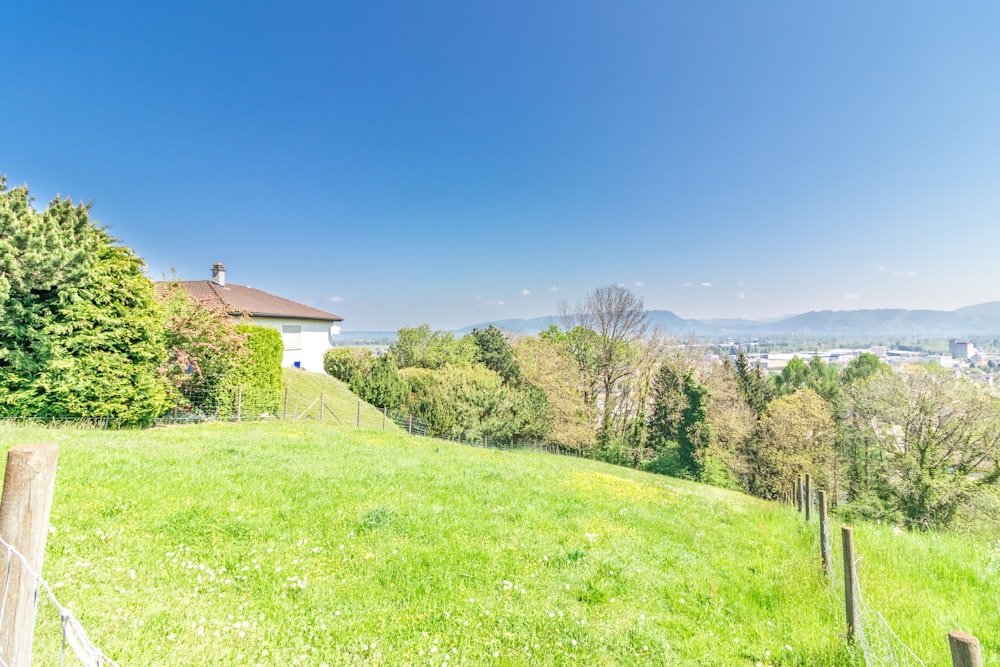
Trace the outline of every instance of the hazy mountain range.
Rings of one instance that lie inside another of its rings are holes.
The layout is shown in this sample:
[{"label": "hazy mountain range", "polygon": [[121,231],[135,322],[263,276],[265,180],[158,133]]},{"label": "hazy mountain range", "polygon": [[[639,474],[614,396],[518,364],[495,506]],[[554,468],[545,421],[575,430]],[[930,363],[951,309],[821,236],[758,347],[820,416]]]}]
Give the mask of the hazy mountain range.
[{"label": "hazy mountain range", "polygon": [[[667,333],[677,336],[692,336],[714,340],[731,338],[738,339],[772,336],[791,337],[885,338],[895,337],[918,338],[957,338],[977,336],[1000,336],[1000,301],[970,306],[951,311],[892,309],[816,311],[774,319],[760,320],[738,319],[684,319],[667,310],[648,310],[651,322]],[[488,321],[453,330],[456,335],[462,335],[491,324],[512,334],[533,335],[561,321],[557,315],[526,319],[509,319]],[[395,337],[396,331],[343,331],[342,339],[383,339]]]}]

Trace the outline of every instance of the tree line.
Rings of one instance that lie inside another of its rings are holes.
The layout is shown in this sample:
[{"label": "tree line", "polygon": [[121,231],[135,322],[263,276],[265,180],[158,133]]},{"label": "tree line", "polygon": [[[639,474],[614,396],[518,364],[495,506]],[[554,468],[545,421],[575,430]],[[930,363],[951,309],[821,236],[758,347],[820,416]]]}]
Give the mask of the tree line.
[{"label": "tree line", "polygon": [[622,286],[599,287],[573,308],[561,307],[562,323],[534,336],[510,337],[491,325],[461,337],[424,326],[403,329],[384,355],[365,348],[335,348],[326,353],[325,370],[348,383],[359,396],[381,407],[408,412],[426,421],[432,434],[447,437],[509,441],[545,440],[605,461],[704,482],[773,499],[789,488],[801,473],[808,472],[852,515],[914,528],[953,526],[964,509],[983,521],[1000,522],[1000,399],[992,389],[954,377],[943,368],[915,365],[895,371],[873,354],[861,354],[842,370],[819,359],[793,358],[779,374],[768,374],[743,353],[715,361],[704,358],[703,347],[672,340],[651,329],[641,299]]},{"label": "tree line", "polygon": [[10,188],[0,176],[0,418],[26,418],[48,420],[105,418],[124,425],[147,424],[171,411],[226,413],[234,409],[239,385],[255,389],[253,410],[276,411],[281,387],[282,341],[277,330],[232,322],[228,315],[192,298],[175,280],[156,285],[144,274],[144,261],[90,218],[90,206],[59,197],[37,212],[27,186]]}]

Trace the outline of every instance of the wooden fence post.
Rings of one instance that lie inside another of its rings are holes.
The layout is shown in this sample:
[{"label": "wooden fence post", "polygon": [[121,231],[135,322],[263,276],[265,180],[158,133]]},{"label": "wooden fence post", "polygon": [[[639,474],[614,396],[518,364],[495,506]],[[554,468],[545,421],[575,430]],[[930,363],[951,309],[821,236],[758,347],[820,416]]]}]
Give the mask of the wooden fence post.
[{"label": "wooden fence post", "polygon": [[320,395],[320,413],[319,420],[322,421],[324,416],[325,400],[324,395],[322,392]]},{"label": "wooden fence post", "polygon": [[382,430],[385,431],[386,429],[386,425],[387,407],[384,407],[383,409]]},{"label": "wooden fence post", "polygon": [[807,523],[810,519],[811,493],[811,474],[807,473],[805,476],[804,499],[804,504],[805,520]]},{"label": "wooden fence post", "polygon": [[282,420],[287,419],[288,398],[289,388],[285,386],[284,390],[283,411]]},{"label": "wooden fence post", "polygon": [[977,638],[970,634],[953,630],[948,636],[951,652],[953,667],[983,667],[984,664],[981,652],[981,647]]},{"label": "wooden fence post", "polygon": [[796,494],[797,508],[799,512],[803,512],[803,480],[802,475],[799,475],[797,481]]},{"label": "wooden fence post", "polygon": [[356,427],[360,426],[361,407],[362,403],[360,399],[357,404],[356,419]]},{"label": "wooden fence post", "polygon": [[855,551],[853,539],[853,528],[842,526],[842,539],[844,566],[845,596],[845,603],[848,639],[854,639],[858,626],[858,612],[856,596],[857,576],[855,561]]},{"label": "wooden fence post", "polygon": [[41,575],[45,545],[49,524],[58,452],[57,446],[52,443],[14,447],[8,451],[2,498],[0,502],[0,536],[23,556],[33,575],[28,573],[19,558],[4,549],[0,549],[0,571],[7,571],[9,578],[3,600],[5,613],[0,621],[0,653],[5,665],[30,665],[35,609],[36,582],[34,575]]},{"label": "wooden fence post", "polygon": [[242,404],[243,396],[243,389],[242,385],[239,385],[238,390],[237,413],[237,422],[241,421]]},{"label": "wooden fence post", "polygon": [[823,489],[817,492],[818,497],[819,515],[821,546],[821,559],[824,573],[827,577],[832,579],[832,562],[830,552],[830,545],[828,527],[827,502],[826,493]]}]

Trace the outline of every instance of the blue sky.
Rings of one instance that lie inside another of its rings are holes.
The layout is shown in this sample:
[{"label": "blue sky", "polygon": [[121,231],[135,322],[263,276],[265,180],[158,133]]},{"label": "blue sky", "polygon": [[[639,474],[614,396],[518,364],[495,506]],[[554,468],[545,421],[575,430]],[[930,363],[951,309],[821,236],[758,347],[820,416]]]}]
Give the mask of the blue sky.
[{"label": "blue sky", "polygon": [[86,2],[12,2],[0,24],[0,53],[5,71],[0,103],[0,170],[11,184],[28,184],[40,208],[57,193],[93,203],[92,215],[144,258],[154,279],[174,269],[183,279],[208,279],[213,262],[225,262],[229,279],[341,314],[346,330],[393,329],[425,323],[450,329],[496,319],[554,314],[560,300],[572,304],[599,285],[625,284],[652,309],[669,309],[683,317],[769,317],[812,310],[892,307],[951,309],[1000,298],[997,264],[1000,226],[1000,4],[989,2],[595,2],[587,0],[476,2]]}]

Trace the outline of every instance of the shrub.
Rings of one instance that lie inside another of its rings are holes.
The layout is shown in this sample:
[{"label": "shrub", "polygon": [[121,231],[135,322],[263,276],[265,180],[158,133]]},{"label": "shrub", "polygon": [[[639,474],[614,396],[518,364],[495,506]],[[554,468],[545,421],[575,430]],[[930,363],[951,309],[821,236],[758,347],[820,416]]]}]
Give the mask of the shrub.
[{"label": "shrub", "polygon": [[329,349],[325,352],[323,362],[326,373],[348,384],[357,376],[366,374],[371,370],[374,359],[373,353],[369,348],[357,347],[341,347]]}]

